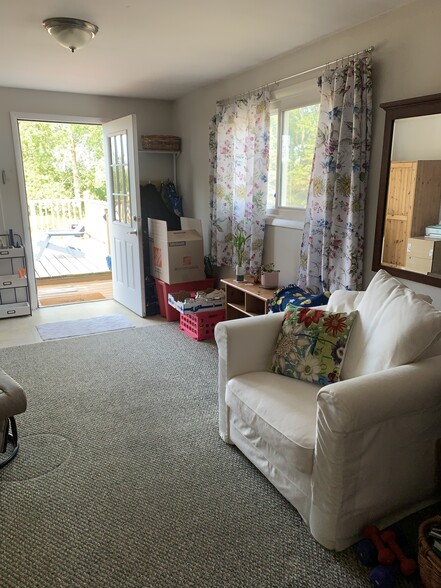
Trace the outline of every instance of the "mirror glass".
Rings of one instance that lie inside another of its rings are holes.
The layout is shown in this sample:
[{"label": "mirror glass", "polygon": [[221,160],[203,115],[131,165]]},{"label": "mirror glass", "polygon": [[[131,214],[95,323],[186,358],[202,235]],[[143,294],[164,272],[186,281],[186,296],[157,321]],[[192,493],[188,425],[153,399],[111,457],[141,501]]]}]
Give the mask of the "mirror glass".
[{"label": "mirror glass", "polygon": [[[419,115],[418,99],[414,99],[410,108],[407,103],[412,101],[402,101],[381,106],[386,109],[386,120],[377,223],[373,270],[384,268],[391,274],[441,287],[441,108],[435,113]],[[420,99],[428,111],[426,101],[430,97]],[[437,110],[432,103],[429,111]]]}]

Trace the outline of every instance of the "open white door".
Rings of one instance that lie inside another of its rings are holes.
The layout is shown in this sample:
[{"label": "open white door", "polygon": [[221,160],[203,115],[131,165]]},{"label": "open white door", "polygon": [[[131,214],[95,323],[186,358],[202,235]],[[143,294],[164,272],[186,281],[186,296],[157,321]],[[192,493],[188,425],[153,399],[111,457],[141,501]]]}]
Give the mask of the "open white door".
[{"label": "open white door", "polygon": [[140,316],[145,316],[145,300],[143,270],[141,215],[137,138],[136,115],[131,115],[103,124],[105,162],[107,191],[109,214],[109,230],[112,268],[113,298]]}]

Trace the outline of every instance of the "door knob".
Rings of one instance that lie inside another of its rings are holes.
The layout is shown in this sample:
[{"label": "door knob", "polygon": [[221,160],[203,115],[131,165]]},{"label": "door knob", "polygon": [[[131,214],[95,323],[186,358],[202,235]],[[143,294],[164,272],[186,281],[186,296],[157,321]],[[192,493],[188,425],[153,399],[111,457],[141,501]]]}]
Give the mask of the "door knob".
[{"label": "door knob", "polygon": [[138,233],[138,231],[136,230],[131,230],[133,231],[129,231],[129,234],[133,235],[137,235]]}]

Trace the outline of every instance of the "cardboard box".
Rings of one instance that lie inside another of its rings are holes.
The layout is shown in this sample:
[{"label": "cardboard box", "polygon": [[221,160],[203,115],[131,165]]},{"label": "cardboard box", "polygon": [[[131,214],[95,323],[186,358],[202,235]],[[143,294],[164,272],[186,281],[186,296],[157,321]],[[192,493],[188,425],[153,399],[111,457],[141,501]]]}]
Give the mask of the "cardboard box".
[{"label": "cardboard box", "polygon": [[166,221],[148,218],[150,258],[150,270],[152,276],[163,281],[168,284],[205,280],[203,242],[201,221],[197,219],[181,217],[181,231],[167,231],[167,225]]}]

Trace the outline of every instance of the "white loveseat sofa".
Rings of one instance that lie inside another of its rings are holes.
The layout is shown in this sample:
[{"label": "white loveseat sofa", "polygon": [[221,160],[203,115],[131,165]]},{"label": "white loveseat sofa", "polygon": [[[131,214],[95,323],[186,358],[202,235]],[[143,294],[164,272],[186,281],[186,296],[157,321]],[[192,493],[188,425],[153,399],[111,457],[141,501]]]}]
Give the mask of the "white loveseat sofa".
[{"label": "white loveseat sofa", "polygon": [[297,509],[317,541],[328,549],[341,550],[358,540],[364,524],[375,523],[382,527],[440,498],[441,456],[441,345],[438,341],[441,331],[441,314],[433,306],[385,272],[379,271],[365,293],[337,291],[332,295],[326,308],[336,312],[358,310],[342,367],[341,380],[324,387],[270,372],[271,361],[284,316],[280,313],[223,322],[216,325],[215,336],[219,353],[219,424],[221,437],[227,443],[236,445],[243,453]]}]

